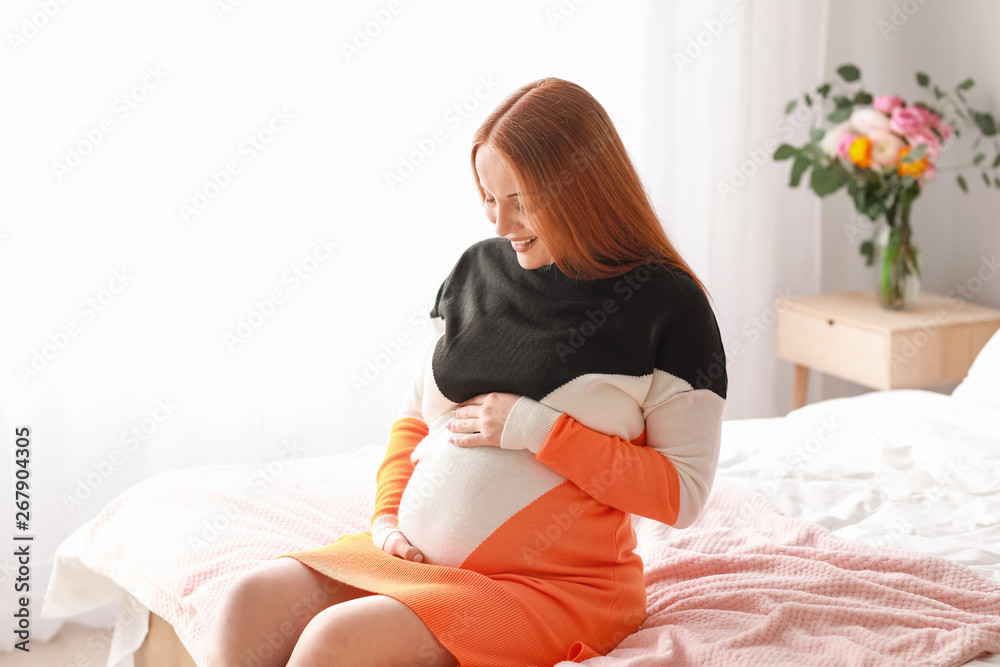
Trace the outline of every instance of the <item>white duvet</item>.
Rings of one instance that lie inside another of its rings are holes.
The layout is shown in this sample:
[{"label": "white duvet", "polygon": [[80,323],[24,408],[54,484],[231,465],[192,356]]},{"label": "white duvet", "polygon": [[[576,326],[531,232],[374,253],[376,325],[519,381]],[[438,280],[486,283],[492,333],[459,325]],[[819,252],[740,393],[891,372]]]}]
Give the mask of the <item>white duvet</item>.
[{"label": "white duvet", "polygon": [[[825,526],[841,538],[948,558],[1000,583],[1000,408],[924,391],[897,390],[823,402],[803,408],[785,417],[725,422],[718,476],[759,493],[746,511],[765,510],[768,500],[786,514]],[[51,617],[69,616],[119,600],[125,610],[109,664],[126,664],[144,636],[147,609],[169,620],[196,659],[204,646],[211,618],[226,587],[238,573],[277,554],[326,544],[342,533],[367,529],[374,492],[374,475],[383,447],[371,446],[352,455],[294,460],[272,484],[255,484],[257,466],[199,468],[160,474],[126,492],[60,546],[42,614]],[[636,518],[640,554],[652,546],[643,540],[659,533]],[[625,647],[592,664],[614,665],[616,653],[635,656]]]}]

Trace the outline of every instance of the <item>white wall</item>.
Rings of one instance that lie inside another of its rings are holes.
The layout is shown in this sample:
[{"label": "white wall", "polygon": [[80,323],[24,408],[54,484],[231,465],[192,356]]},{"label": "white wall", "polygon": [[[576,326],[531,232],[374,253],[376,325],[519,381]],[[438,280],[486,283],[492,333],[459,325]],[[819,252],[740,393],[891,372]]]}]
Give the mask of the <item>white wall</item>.
[{"label": "white wall", "polygon": [[[828,81],[834,77],[836,68],[847,61],[860,66],[867,89],[876,93],[897,94],[907,100],[923,98],[914,73],[922,70],[944,86],[952,87],[971,75],[977,83],[968,96],[971,105],[1000,117],[1000,43],[995,39],[1000,22],[1000,3],[989,0],[854,0],[831,2],[831,28],[827,45]],[[992,258],[1000,259],[1000,191],[985,187],[977,170],[963,170],[971,191],[965,195],[956,184],[954,172],[946,171],[926,187],[913,207],[912,220],[922,251],[922,287],[927,291],[944,295],[961,286],[970,291],[972,301],[1000,309],[1000,276],[997,268],[985,269],[986,282],[977,280],[981,267],[995,266]],[[854,219],[854,208],[844,191],[822,201],[822,292],[875,288],[874,268],[866,268],[856,245],[843,230],[843,222]],[[810,388],[810,400],[855,394],[870,390],[838,379],[816,377]],[[970,141],[967,137],[942,156],[939,166],[955,165],[971,161]]]}]

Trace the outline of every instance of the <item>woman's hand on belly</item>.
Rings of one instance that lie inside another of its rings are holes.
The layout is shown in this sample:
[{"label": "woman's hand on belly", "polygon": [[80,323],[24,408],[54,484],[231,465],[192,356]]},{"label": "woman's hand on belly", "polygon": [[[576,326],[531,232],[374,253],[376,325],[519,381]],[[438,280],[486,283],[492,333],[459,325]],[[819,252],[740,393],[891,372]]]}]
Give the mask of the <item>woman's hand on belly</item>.
[{"label": "woman's hand on belly", "polygon": [[424,559],[423,554],[415,547],[411,545],[401,531],[396,531],[389,535],[382,549],[391,555],[407,560],[421,563]]},{"label": "woman's hand on belly", "polygon": [[508,417],[514,405],[522,396],[509,393],[493,392],[478,395],[462,403],[452,412],[454,418],[447,423],[446,428],[454,434],[447,441],[459,447],[479,447],[483,446],[500,447],[501,436]]}]

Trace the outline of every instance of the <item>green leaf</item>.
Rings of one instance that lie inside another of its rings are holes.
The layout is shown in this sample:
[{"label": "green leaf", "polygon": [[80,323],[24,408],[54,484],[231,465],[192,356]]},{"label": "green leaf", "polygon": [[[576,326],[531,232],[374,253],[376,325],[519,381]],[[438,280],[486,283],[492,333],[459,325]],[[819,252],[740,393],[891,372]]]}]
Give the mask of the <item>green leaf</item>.
[{"label": "green leaf", "polygon": [[856,81],[860,78],[860,71],[855,65],[845,64],[840,67],[836,70],[843,80],[848,83]]},{"label": "green leaf", "polygon": [[902,162],[909,164],[917,161],[925,155],[927,148],[926,144],[919,144],[907,153]]},{"label": "green leaf", "polygon": [[919,86],[924,87],[928,87],[930,80],[928,75],[921,72],[916,72],[916,79]]},{"label": "green leaf", "polygon": [[992,168],[996,168],[1000,167],[1000,153],[998,153],[992,164]]},{"label": "green leaf", "polygon": [[968,190],[966,182],[963,176],[959,174],[957,177],[957,181],[959,186],[963,191],[963,192],[968,193]]},{"label": "green leaf", "polygon": [[867,240],[862,243],[860,247],[860,251],[862,255],[866,257],[866,266],[871,266],[874,261],[874,245],[871,240]]},{"label": "green leaf", "polygon": [[832,123],[840,123],[848,119],[851,114],[851,109],[842,107],[834,110],[832,113],[827,116],[827,120]]},{"label": "green leaf", "polygon": [[807,156],[803,155],[798,155],[794,161],[791,169],[790,186],[795,188],[799,185],[802,176],[812,163],[811,159]]},{"label": "green leaf", "polygon": [[871,104],[873,98],[871,94],[865,91],[859,91],[856,95],[853,103],[863,105]]},{"label": "green leaf", "polygon": [[995,185],[999,191],[1000,189],[1000,177],[995,177],[994,180]]},{"label": "green leaf", "polygon": [[798,101],[797,99],[793,99],[786,104],[785,111],[785,115],[787,115],[794,111],[797,106]]},{"label": "green leaf", "polygon": [[983,161],[986,157],[985,153],[979,153],[974,157],[973,162],[974,165],[978,165],[983,162]]},{"label": "green leaf", "polygon": [[810,95],[808,94],[804,94],[804,99],[807,107],[812,107],[812,99]]},{"label": "green leaf", "polygon": [[828,83],[824,83],[816,88],[816,92],[825,100],[827,97],[832,86]]},{"label": "green leaf", "polygon": [[834,193],[847,182],[848,178],[847,174],[842,169],[835,165],[826,166],[816,165],[813,168],[810,180],[810,186],[815,193],[821,197]]},{"label": "green leaf", "polygon": [[993,117],[988,113],[973,112],[973,120],[985,136],[993,136],[997,134],[997,127]]},{"label": "green leaf", "polygon": [[901,178],[901,183],[904,189],[913,188],[917,183],[916,179],[911,176],[907,175]]},{"label": "green leaf", "polygon": [[966,91],[970,89],[974,86],[975,82],[971,77],[962,82],[957,85],[956,90],[961,90]]},{"label": "green leaf", "polygon": [[776,150],[773,157],[774,160],[779,161],[785,160],[798,155],[800,150],[788,144],[781,144]]},{"label": "green leaf", "polygon": [[933,89],[935,96],[937,99],[941,99],[945,97],[946,95],[936,84],[933,88]]},{"label": "green leaf", "polygon": [[990,187],[991,183],[988,175],[986,172],[982,172],[982,177],[987,187]]},{"label": "green leaf", "polygon": [[981,136],[977,136],[974,140],[972,146],[972,150],[976,150],[979,146],[981,142],[982,138]]},{"label": "green leaf", "polygon": [[818,142],[822,140],[826,132],[820,128],[814,127],[810,129],[810,137],[811,141]]},{"label": "green leaf", "polygon": [[853,103],[851,99],[842,95],[840,95],[833,98],[834,103],[837,108],[849,108],[853,107]]}]

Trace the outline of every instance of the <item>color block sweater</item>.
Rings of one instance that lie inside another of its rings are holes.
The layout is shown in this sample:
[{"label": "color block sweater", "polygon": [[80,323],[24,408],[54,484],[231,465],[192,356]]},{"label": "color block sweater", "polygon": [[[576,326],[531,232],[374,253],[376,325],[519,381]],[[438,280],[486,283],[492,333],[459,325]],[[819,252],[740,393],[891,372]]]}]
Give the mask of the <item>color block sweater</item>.
[{"label": "color block sweater", "polygon": [[[466,249],[439,290],[431,314],[435,334],[423,368],[391,429],[385,458],[379,469],[372,531],[317,550],[290,555],[342,581],[404,601],[464,665],[541,665],[605,654],[640,624],[645,615],[645,590],[630,517],[634,513],[683,529],[696,519],[710,492],[717,462],[727,381],[724,352],[716,320],[705,294],[687,274],[661,265],[644,265],[619,277],[580,281],[569,278],[554,265],[524,270],[508,240],[494,237]],[[459,447],[446,442],[453,432],[444,428],[457,404],[490,391],[520,394],[503,428],[500,447]],[[379,547],[397,529],[424,554],[424,564],[386,557]]]}]

